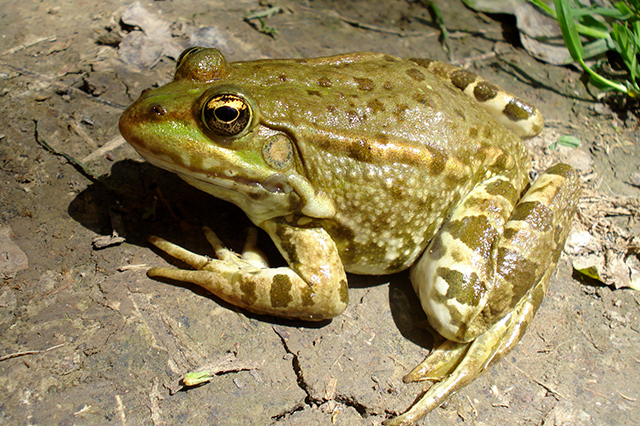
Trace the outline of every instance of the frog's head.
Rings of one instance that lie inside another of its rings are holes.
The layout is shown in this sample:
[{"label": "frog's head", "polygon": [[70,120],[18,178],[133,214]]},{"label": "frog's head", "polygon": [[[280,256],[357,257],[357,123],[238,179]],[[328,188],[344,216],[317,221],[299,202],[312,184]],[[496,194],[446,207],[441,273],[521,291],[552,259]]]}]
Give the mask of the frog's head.
[{"label": "frog's head", "polygon": [[159,88],[145,90],[137,101],[127,108],[120,118],[119,127],[124,138],[149,162],[159,167],[176,173],[190,184],[217,197],[234,203],[243,209],[256,225],[275,217],[297,212],[313,217],[331,217],[334,213],[333,205],[320,194],[316,194],[309,181],[299,174],[301,164],[293,142],[285,133],[262,125],[259,105],[251,95],[229,81],[230,68],[219,50],[194,47],[187,50],[179,57],[174,80]]}]

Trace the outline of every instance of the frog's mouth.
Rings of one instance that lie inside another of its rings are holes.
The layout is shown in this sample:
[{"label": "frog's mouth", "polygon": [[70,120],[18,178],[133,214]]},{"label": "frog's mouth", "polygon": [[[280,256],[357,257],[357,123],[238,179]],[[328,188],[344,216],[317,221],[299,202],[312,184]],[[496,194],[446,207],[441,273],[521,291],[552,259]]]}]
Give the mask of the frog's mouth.
[{"label": "frog's mouth", "polygon": [[[134,145],[137,152],[148,162],[159,168],[175,173],[192,185],[209,193],[213,192],[217,188],[258,195],[261,192],[265,191],[271,194],[285,193],[289,193],[293,190],[292,186],[288,184],[287,177],[278,173],[269,176],[262,180],[255,179],[240,175],[231,169],[221,172],[215,172],[209,171],[205,172],[183,165],[179,165],[175,162],[168,159],[164,159],[143,149],[142,147]],[[223,198],[217,192],[213,195]]]},{"label": "frog's mouth", "polygon": [[139,154],[150,163],[157,167],[175,173],[192,186],[216,197],[230,202],[238,206],[257,224],[263,220],[292,213],[298,209],[307,216],[317,218],[332,218],[336,213],[335,207],[329,198],[323,193],[316,193],[308,180],[295,174],[287,175],[279,173],[272,173],[261,181],[240,176],[231,171],[226,174],[209,172],[204,173],[184,166],[179,166],[174,162],[160,158],[134,145]]},{"label": "frog's mouth", "polygon": [[176,164],[169,160],[163,159],[136,148],[140,155],[151,164],[162,169],[175,173],[188,184],[219,199],[232,203],[241,208],[253,223],[259,226],[263,221],[293,213],[299,209],[301,201],[294,188],[289,182],[289,178],[281,174],[274,174],[261,181],[244,177],[237,174],[233,175],[211,172],[203,172]]}]

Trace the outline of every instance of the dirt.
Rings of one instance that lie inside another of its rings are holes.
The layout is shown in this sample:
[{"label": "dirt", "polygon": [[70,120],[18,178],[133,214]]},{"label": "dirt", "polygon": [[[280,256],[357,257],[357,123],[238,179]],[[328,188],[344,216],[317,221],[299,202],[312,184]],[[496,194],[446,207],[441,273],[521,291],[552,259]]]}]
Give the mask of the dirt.
[{"label": "dirt", "polygon": [[[0,297],[0,423],[7,425],[62,425],[105,424],[130,425],[374,425],[407,409],[428,384],[404,384],[401,377],[422,360],[433,344],[406,273],[383,277],[350,277],[350,307],[339,319],[315,325],[254,316],[221,302],[195,286],[150,280],[145,269],[171,261],[150,247],[145,237],[157,234],[199,253],[212,254],[200,230],[208,224],[234,249],[240,249],[248,222],[240,210],[189,187],[178,178],[142,162],[132,148],[118,140],[118,115],[145,87],[170,81],[175,63],[165,55],[148,71],[133,70],[118,59],[119,17],[129,1],[82,2],[78,0],[25,2],[4,0],[1,14],[0,87],[0,216],[2,253],[13,261],[14,271],[5,270]],[[576,279],[568,258],[563,255],[545,300],[527,335],[511,354],[421,422],[425,425],[613,425],[638,424],[640,390],[639,293]],[[478,15],[455,1],[439,5],[452,37],[449,42],[454,60],[474,59],[470,68],[538,105],[548,121],[540,142],[568,133],[581,139],[580,156],[594,162],[587,183],[602,194],[639,198],[640,190],[629,183],[640,170],[640,149],[636,117],[615,114],[589,96],[576,69],[553,67],[530,58],[519,46],[510,17]],[[447,60],[429,13],[420,2],[314,1],[280,2],[285,11],[264,21],[279,32],[275,37],[261,33],[242,19],[250,10],[263,9],[256,0],[234,2],[214,1],[146,2],[143,6],[166,21],[217,28],[226,43],[229,61],[277,57],[309,57],[361,50],[379,51],[405,57],[428,57]],[[173,393],[177,381],[184,373],[218,362],[218,373],[209,383]],[[633,214],[609,217],[618,228],[639,234]],[[278,256],[263,234],[261,243],[271,258]],[[557,162],[557,151],[544,150],[545,162]],[[338,16],[377,27],[372,29],[349,24]],[[94,238],[103,236],[104,248],[94,248]],[[114,246],[114,228],[125,242]],[[84,171],[73,159],[86,162]]]}]

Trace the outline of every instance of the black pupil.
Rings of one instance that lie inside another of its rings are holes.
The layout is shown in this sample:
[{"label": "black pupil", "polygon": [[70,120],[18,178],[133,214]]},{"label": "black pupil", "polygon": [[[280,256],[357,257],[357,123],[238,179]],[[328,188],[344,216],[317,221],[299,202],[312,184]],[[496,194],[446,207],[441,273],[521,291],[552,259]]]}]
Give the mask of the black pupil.
[{"label": "black pupil", "polygon": [[223,122],[229,123],[237,119],[239,115],[239,111],[237,109],[227,106],[223,106],[215,109],[215,115],[217,119]]}]

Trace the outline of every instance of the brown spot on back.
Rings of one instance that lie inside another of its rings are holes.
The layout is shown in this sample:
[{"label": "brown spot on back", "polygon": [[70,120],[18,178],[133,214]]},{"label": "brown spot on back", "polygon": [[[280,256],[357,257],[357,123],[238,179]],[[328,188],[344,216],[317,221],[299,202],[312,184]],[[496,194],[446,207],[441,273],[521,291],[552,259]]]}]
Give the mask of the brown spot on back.
[{"label": "brown spot on back", "polygon": [[373,91],[375,88],[375,83],[369,78],[362,78],[354,77],[354,80],[358,86],[359,89],[365,91]]},{"label": "brown spot on back", "polygon": [[372,110],[373,113],[376,113],[385,111],[385,107],[384,105],[379,99],[375,98],[370,100],[366,104],[368,108]]},{"label": "brown spot on back", "polygon": [[348,110],[345,114],[347,117],[350,123],[357,123],[363,120],[364,118],[365,117],[360,117],[356,111],[352,110]]},{"label": "brown spot on back", "polygon": [[425,58],[409,58],[408,60],[413,62],[417,64],[426,68],[429,68],[429,65],[433,62],[435,62],[433,60]]},{"label": "brown spot on back", "polygon": [[405,104],[400,104],[396,106],[396,111],[395,109],[394,113],[399,121],[403,121],[405,118],[406,112],[409,108],[409,106]]},{"label": "brown spot on back", "polygon": [[435,106],[431,97],[424,93],[419,93],[418,91],[414,97],[417,103],[421,104],[422,105],[431,109],[435,109]]},{"label": "brown spot on back", "polygon": [[323,97],[320,91],[314,90],[307,90],[307,94],[311,96]]},{"label": "brown spot on back", "polygon": [[426,78],[424,74],[419,69],[415,68],[411,68],[406,71],[406,74],[411,78],[416,81],[421,82],[425,80]]},{"label": "brown spot on back", "polygon": [[389,81],[385,81],[384,85],[383,83],[383,88],[386,90],[392,90],[393,88],[393,84]]},{"label": "brown spot on back", "polygon": [[431,161],[427,162],[428,172],[432,175],[441,175],[445,169],[448,158],[447,155],[440,151],[427,146],[422,149],[429,152],[430,156],[429,159]]},{"label": "brown spot on back", "polygon": [[332,83],[330,79],[326,77],[320,77],[317,82],[319,86],[328,88],[332,86]]},{"label": "brown spot on back", "polygon": [[351,144],[347,147],[347,154],[349,157],[360,161],[369,162],[373,161],[375,159],[372,153],[372,146],[362,139],[358,139],[355,143]]},{"label": "brown spot on back", "polygon": [[454,113],[462,119],[462,121],[466,121],[467,119],[466,115],[463,110],[456,108],[454,108]]}]

